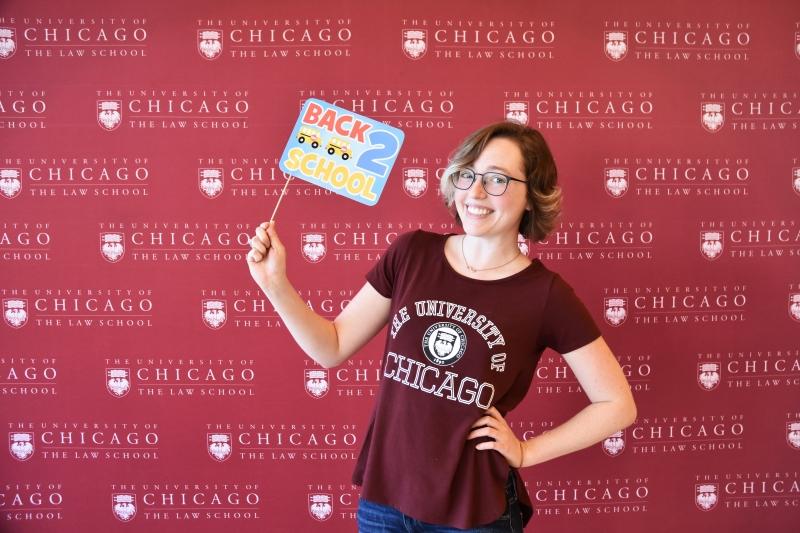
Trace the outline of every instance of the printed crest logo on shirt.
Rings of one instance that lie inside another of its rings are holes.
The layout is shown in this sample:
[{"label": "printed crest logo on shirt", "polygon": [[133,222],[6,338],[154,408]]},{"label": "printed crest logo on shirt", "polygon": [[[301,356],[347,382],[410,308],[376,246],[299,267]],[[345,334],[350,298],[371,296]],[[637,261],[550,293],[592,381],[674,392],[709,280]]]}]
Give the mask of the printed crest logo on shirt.
[{"label": "printed crest logo on shirt", "polygon": [[9,432],[9,452],[13,458],[19,461],[27,461],[32,457],[35,450],[34,437],[34,432]]},{"label": "printed crest logo on shirt", "polygon": [[719,385],[721,381],[721,369],[719,364],[715,363],[698,363],[697,383],[702,390],[709,391],[716,389]]},{"label": "printed crest logo on shirt", "polygon": [[136,502],[136,495],[133,493],[112,493],[112,513],[117,519],[123,522],[130,522],[135,517],[137,509]]},{"label": "printed crest logo on shirt", "polygon": [[304,387],[306,391],[312,398],[319,399],[327,395],[330,388],[330,384],[329,373],[327,369],[304,369]]},{"label": "printed crest logo on shirt", "polygon": [[211,299],[205,299],[201,301],[202,311],[202,319],[204,324],[211,329],[216,330],[225,325],[227,318],[227,300]]},{"label": "printed crest logo on shirt", "polygon": [[427,44],[428,37],[427,30],[419,29],[402,29],[402,49],[406,57],[415,60],[420,59],[425,56],[428,47]]},{"label": "printed crest logo on shirt", "polygon": [[97,121],[99,126],[106,131],[111,131],[115,130],[120,126],[122,118],[121,115],[122,100],[98,100],[97,103],[98,110]]},{"label": "printed crest logo on shirt", "polygon": [[628,41],[628,31],[606,31],[604,34],[604,52],[606,57],[614,61],[621,61],[627,55],[628,49],[627,41]]},{"label": "printed crest logo on shirt", "polygon": [[517,101],[504,101],[504,119],[524,125],[528,125],[529,121],[529,113],[530,105],[528,101],[515,100]]},{"label": "printed crest logo on shirt", "polygon": [[126,368],[106,368],[106,389],[113,397],[118,398],[126,396],[131,388],[130,375],[130,369]]},{"label": "printed crest logo on shirt", "polygon": [[222,462],[228,459],[232,455],[231,433],[207,433],[207,450],[210,457],[216,461]]},{"label": "printed crest logo on shirt", "polygon": [[463,329],[456,324],[449,322],[438,322],[427,329],[422,340],[422,348],[428,360],[437,365],[453,365],[462,357],[466,349],[467,342],[466,335]]},{"label": "printed crest logo on shirt", "polygon": [[9,27],[0,27],[0,59],[9,59],[14,56],[17,49],[16,38],[16,32],[15,28]]},{"label": "printed crest logo on shirt", "polygon": [[604,303],[605,309],[604,316],[606,323],[612,326],[621,326],[626,320],[628,315],[627,306],[627,298],[604,298]]},{"label": "printed crest logo on shirt", "polygon": [[800,323],[800,293],[793,293],[789,295],[789,300],[788,311],[791,318],[796,321]]},{"label": "printed crest logo on shirt", "polygon": [[719,131],[724,124],[724,104],[720,102],[703,102],[701,105],[701,116],[700,118],[702,127],[707,131],[711,133],[715,133]]},{"label": "printed crest logo on shirt", "polygon": [[308,495],[308,508],[310,516],[317,521],[326,521],[331,517],[333,510],[332,505],[333,495],[329,493],[316,493]]},{"label": "printed crest logo on shirt", "polygon": [[197,50],[201,57],[207,60],[215,60],[221,55],[223,48],[222,35],[223,33],[221,29],[206,29],[197,31]]},{"label": "printed crest logo on shirt", "polygon": [[412,198],[416,199],[424,195],[428,187],[428,169],[423,167],[405,167],[402,172],[403,178],[402,185],[405,193]]},{"label": "printed crest logo on shirt", "polygon": [[111,263],[119,262],[124,256],[125,249],[124,242],[124,233],[118,232],[100,232],[100,249],[102,257],[107,261]]},{"label": "printed crest logo on shirt", "polygon": [[607,455],[613,457],[617,456],[623,452],[625,448],[624,430],[619,430],[605,439],[603,441],[601,445],[603,452]]},{"label": "printed crest logo on shirt", "polygon": [[714,483],[712,484],[695,484],[695,492],[696,490],[695,503],[697,508],[703,511],[709,511],[715,508],[718,502],[718,490],[719,492],[718,484]]},{"label": "printed crest logo on shirt", "polygon": [[21,173],[21,169],[17,168],[2,168],[0,171],[0,195],[5,198],[12,199],[18,196],[21,190],[21,182],[20,177]]},{"label": "printed crest logo on shirt", "polygon": [[300,239],[302,256],[310,263],[318,263],[325,258],[327,250],[327,233],[301,233]]},{"label": "printed crest logo on shirt", "polygon": [[796,421],[787,422],[786,427],[786,441],[790,448],[794,450],[800,450],[800,420],[794,420]]},{"label": "printed crest logo on shirt", "polygon": [[712,261],[720,258],[723,251],[724,243],[724,232],[720,231],[700,231],[700,250],[703,257]]},{"label": "printed crest logo on shirt", "polygon": [[791,181],[793,191],[800,196],[800,167],[796,167],[792,169]]},{"label": "printed crest logo on shirt", "polygon": [[14,328],[20,328],[27,324],[28,318],[28,304],[27,299],[11,299],[7,298],[3,300],[4,319],[6,324]]},{"label": "printed crest logo on shirt", "polygon": [[219,196],[222,192],[224,188],[224,177],[222,168],[200,168],[198,171],[198,187],[202,195],[209,199],[213,199]]},{"label": "printed crest logo on shirt", "polygon": [[604,188],[611,198],[620,198],[625,195],[629,188],[629,172],[627,168],[613,167],[615,168],[604,168]]}]

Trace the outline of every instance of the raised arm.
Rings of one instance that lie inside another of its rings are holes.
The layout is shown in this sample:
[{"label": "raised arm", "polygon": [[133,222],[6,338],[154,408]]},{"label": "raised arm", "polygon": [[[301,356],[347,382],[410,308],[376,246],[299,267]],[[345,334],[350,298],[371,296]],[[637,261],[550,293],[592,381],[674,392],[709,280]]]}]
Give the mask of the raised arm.
[{"label": "raised arm", "polygon": [[337,366],[345,361],[377,334],[389,319],[391,301],[379,293],[367,282],[333,321],[327,320],[309,309],[290,282],[286,274],[286,251],[276,232],[274,221],[263,223],[257,227],[255,236],[250,240],[251,246],[247,259],[251,275],[272,304],[296,342],[306,354],[324,367],[328,368]]}]

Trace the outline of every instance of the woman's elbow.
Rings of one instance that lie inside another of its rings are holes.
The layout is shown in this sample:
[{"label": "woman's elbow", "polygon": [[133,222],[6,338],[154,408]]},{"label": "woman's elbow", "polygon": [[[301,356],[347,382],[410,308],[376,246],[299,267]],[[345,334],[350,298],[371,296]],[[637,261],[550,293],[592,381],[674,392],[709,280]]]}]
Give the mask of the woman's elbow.
[{"label": "woman's elbow", "polygon": [[625,404],[625,414],[626,412],[625,422],[623,428],[625,428],[633,424],[638,416],[638,412],[637,407],[635,401],[631,395],[628,400]]},{"label": "woman's elbow", "polygon": [[321,366],[326,369],[331,369],[339,366],[345,362],[349,358],[350,354],[344,354],[332,351],[330,352],[311,354],[306,354]]}]

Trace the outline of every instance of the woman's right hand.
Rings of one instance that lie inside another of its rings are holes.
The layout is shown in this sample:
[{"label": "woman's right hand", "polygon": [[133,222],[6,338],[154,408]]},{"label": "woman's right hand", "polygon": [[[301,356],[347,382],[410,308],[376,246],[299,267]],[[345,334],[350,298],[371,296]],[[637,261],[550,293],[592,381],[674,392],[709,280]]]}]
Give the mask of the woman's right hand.
[{"label": "woman's right hand", "polygon": [[255,235],[250,240],[251,248],[247,255],[247,260],[251,276],[263,291],[267,292],[286,280],[286,256],[285,249],[275,230],[275,221],[270,222],[264,222],[256,228]]}]

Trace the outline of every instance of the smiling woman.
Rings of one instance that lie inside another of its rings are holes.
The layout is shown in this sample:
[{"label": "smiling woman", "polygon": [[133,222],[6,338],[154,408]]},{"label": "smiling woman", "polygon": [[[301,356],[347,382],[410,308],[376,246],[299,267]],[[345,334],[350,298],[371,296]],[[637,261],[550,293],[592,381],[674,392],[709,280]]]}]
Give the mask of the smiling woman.
[{"label": "smiling woman", "polygon": [[[366,276],[366,283],[332,322],[318,315],[306,306],[286,277],[286,251],[271,221],[257,227],[247,259],[251,274],[269,299],[299,346],[326,369],[344,363],[386,325],[391,324],[383,353],[380,390],[353,474],[353,482],[362,487],[357,516],[359,531],[369,533],[413,525],[414,531],[440,531],[451,526],[465,530],[520,532],[532,515],[532,504],[517,470],[587,447],[633,423],[635,407],[626,378],[589,312],[567,282],[537,259],[531,260],[518,248],[518,235],[540,241],[554,228],[562,198],[553,157],[539,131],[507,121],[475,131],[456,150],[441,185],[444,200],[465,233],[441,235],[420,230],[398,236]],[[526,397],[540,358],[547,347],[562,354],[592,403],[560,426],[524,441],[518,439],[503,418]]]},{"label": "smiling woman", "polygon": [[491,142],[494,146],[484,155],[484,162],[498,160],[498,165],[491,168],[500,172],[509,167],[505,174],[524,180],[529,203],[519,225],[519,233],[526,237],[537,241],[543,239],[554,228],[561,209],[561,189],[557,185],[557,170],[554,159],[544,138],[538,131],[513,122],[504,122],[478,130],[464,140],[451,156],[450,162],[444,173],[449,179],[443,179],[440,183],[441,192],[446,204],[454,214],[457,222],[461,222],[460,213],[454,209],[454,199],[457,188],[451,177],[463,169],[477,166],[476,162]]}]

